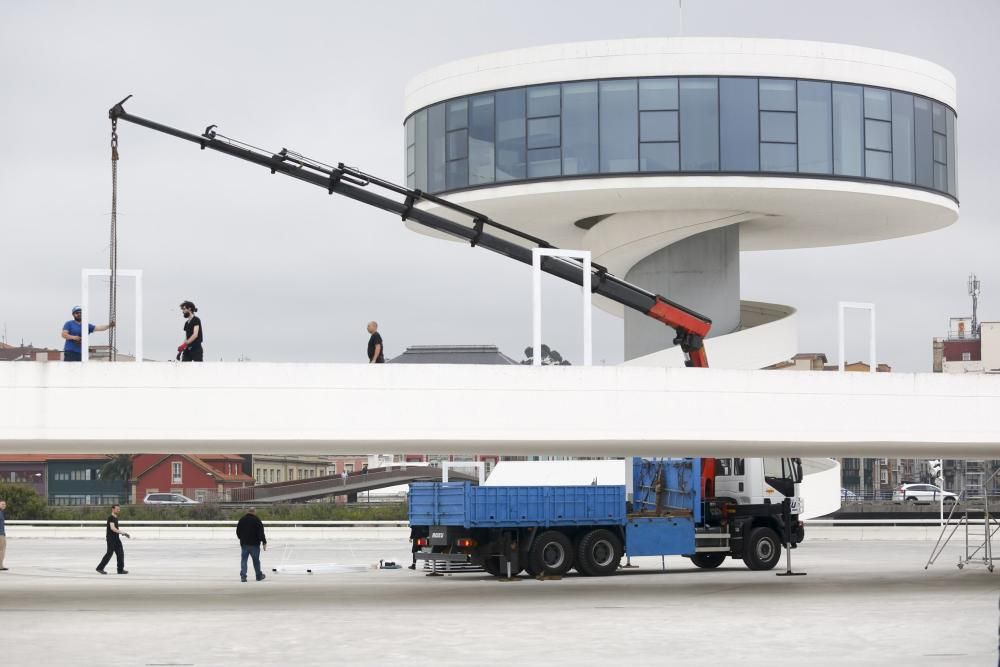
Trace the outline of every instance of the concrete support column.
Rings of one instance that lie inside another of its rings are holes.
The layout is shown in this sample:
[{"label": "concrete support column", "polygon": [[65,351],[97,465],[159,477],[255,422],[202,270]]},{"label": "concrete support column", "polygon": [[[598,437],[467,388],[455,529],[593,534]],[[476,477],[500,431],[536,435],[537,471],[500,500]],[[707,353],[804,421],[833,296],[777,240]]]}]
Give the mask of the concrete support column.
[{"label": "concrete support column", "polygon": [[[733,224],[697,234],[678,241],[640,260],[626,275],[627,280],[705,315],[713,320],[710,337],[730,333],[738,328],[740,319],[739,224]],[[674,331],[640,313],[629,310],[625,314],[625,359],[628,360],[671,347]]]}]

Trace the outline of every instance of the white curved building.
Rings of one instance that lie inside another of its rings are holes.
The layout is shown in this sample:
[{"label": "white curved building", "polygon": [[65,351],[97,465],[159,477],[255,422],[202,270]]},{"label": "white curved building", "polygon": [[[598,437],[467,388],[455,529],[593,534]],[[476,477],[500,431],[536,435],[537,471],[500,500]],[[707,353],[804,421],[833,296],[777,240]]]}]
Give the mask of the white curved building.
[{"label": "white curved building", "polygon": [[[445,64],[416,76],[407,86],[405,107],[407,185],[440,195],[563,247],[593,251],[593,260],[630,281],[712,317],[714,339],[707,349],[715,367],[760,368],[798,353],[793,307],[740,301],[739,251],[828,246],[887,239],[935,230],[953,223],[958,215],[955,150],[957,105],[954,75],[937,65],[911,56],[845,45],[787,40],[672,38],[588,42],[509,51]],[[681,356],[667,351],[674,332],[639,313],[625,313],[625,358],[639,363],[676,364]]]}]

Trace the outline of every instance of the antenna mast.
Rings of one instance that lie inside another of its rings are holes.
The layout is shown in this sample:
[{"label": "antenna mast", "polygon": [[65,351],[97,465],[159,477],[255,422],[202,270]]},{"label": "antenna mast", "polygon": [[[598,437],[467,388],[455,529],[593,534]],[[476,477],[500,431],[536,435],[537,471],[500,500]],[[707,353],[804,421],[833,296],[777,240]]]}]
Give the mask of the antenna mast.
[{"label": "antenna mast", "polygon": [[980,293],[980,282],[974,273],[971,273],[968,280],[968,293],[972,300],[972,315],[971,332],[974,337],[979,337],[979,327],[977,314],[978,306],[978,297]]}]

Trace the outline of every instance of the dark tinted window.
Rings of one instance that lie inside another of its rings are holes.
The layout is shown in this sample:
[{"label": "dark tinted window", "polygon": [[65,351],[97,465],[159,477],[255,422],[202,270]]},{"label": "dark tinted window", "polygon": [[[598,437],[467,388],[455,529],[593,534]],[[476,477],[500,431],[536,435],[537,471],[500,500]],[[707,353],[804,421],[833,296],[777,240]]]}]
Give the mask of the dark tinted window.
[{"label": "dark tinted window", "polygon": [[892,116],[892,125],[893,179],[898,182],[914,183],[914,111],[913,96],[903,93],[893,92],[891,96]]},{"label": "dark tinted window", "polygon": [[560,121],[559,117],[548,117],[544,118],[529,118],[528,125],[527,145],[529,149],[537,148],[556,147],[560,146]]},{"label": "dark tinted window", "polygon": [[489,183],[494,181],[494,107],[493,94],[473,97],[471,101],[469,137],[469,181],[470,185]]},{"label": "dark tinted window", "polygon": [[725,171],[757,171],[759,167],[758,124],[758,83],[756,79],[744,78],[720,78],[719,84],[721,169]]},{"label": "dark tinted window", "polygon": [[760,117],[760,123],[761,141],[774,142],[796,142],[796,114],[785,112],[761,112]]},{"label": "dark tinted window", "polygon": [[496,121],[496,181],[500,181],[524,179],[526,175],[525,114],[525,89],[516,89],[495,93]]},{"label": "dark tinted window", "polygon": [[760,162],[762,171],[790,172],[795,172],[797,161],[796,148],[795,144],[770,143],[762,143],[760,146]]},{"label": "dark tinted window", "polygon": [[447,103],[446,120],[446,127],[447,131],[466,128],[468,124],[468,104],[465,98],[459,100],[455,100]]},{"label": "dark tinted window", "polygon": [[527,113],[528,117],[558,116],[560,113],[560,85],[547,85],[543,86],[528,87],[527,92]]},{"label": "dark tinted window", "polygon": [[686,78],[679,81],[681,143],[680,152],[681,169],[685,171],[715,171],[719,169],[718,97],[717,78]]},{"label": "dark tinted window", "polygon": [[887,121],[891,119],[890,98],[889,91],[884,89],[868,88],[864,88],[864,103],[865,117]]},{"label": "dark tinted window", "polygon": [[653,141],[677,141],[679,135],[678,126],[677,111],[647,111],[640,114],[640,141],[644,142]]},{"label": "dark tinted window", "polygon": [[428,190],[427,179],[427,151],[428,133],[427,110],[421,110],[414,115],[415,121],[415,187],[422,190]]},{"label": "dark tinted window", "polygon": [[640,146],[640,171],[677,171],[679,167],[679,149],[677,143],[645,143]]},{"label": "dark tinted window", "polygon": [[653,110],[676,110],[678,106],[678,86],[677,79],[657,78],[659,79],[640,79],[639,84],[639,98],[640,110],[646,111]]},{"label": "dark tinted window", "polygon": [[866,148],[887,151],[891,151],[891,128],[890,123],[882,121],[866,119],[865,124],[865,134]]},{"label": "dark tinted window", "polygon": [[946,114],[947,130],[947,191],[952,195],[957,197],[956,167],[957,163],[957,152],[956,115],[949,109]]},{"label": "dark tinted window", "polygon": [[863,176],[864,170],[863,107],[862,88],[858,86],[836,84],[832,85],[833,116],[834,174],[853,176]]},{"label": "dark tinted window", "polygon": [[462,159],[468,157],[468,131],[464,129],[447,133],[446,150],[448,160]]},{"label": "dark tinted window", "polygon": [[552,148],[534,149],[528,151],[528,178],[534,178],[560,176],[560,148]]},{"label": "dark tinted window", "polygon": [[782,111],[796,111],[796,84],[795,80],[773,79],[759,79],[759,101],[761,110]]},{"label": "dark tinted window", "polygon": [[831,127],[832,123],[832,107],[831,84],[822,82],[800,81],[798,85],[798,168],[800,172],[828,174],[832,172],[833,164]]},{"label": "dark tinted window", "polygon": [[637,84],[636,80],[600,81],[600,151],[601,171],[605,173],[638,171],[638,113]]},{"label": "dark tinted window", "polygon": [[439,104],[429,108],[428,119],[428,188],[432,191],[440,191],[446,187],[445,170],[446,159],[445,154],[445,104]]},{"label": "dark tinted window", "polygon": [[598,86],[596,82],[564,83],[562,107],[563,175],[598,173],[599,168],[598,159]]},{"label": "dark tinted window", "polygon": [[891,153],[871,150],[866,150],[866,174],[867,178],[883,179],[887,180],[891,178]]},{"label": "dark tinted window", "polygon": [[933,187],[932,122],[931,117],[931,104],[929,100],[919,97],[914,97],[915,166],[915,184],[927,187]]}]

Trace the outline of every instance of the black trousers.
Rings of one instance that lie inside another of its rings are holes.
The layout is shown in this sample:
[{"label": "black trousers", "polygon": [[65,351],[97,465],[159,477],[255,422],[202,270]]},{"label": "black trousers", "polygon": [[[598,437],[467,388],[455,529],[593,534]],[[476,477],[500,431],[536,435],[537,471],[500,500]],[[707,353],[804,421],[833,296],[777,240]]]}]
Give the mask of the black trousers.
[{"label": "black trousers", "polygon": [[203,347],[200,345],[194,345],[185,349],[182,355],[181,361],[186,362],[203,362]]},{"label": "black trousers", "polygon": [[97,568],[104,571],[106,565],[110,562],[112,555],[115,555],[117,560],[117,570],[120,572],[125,569],[124,562],[124,549],[120,538],[113,541],[107,541],[107,551]]}]

